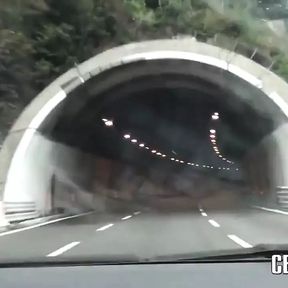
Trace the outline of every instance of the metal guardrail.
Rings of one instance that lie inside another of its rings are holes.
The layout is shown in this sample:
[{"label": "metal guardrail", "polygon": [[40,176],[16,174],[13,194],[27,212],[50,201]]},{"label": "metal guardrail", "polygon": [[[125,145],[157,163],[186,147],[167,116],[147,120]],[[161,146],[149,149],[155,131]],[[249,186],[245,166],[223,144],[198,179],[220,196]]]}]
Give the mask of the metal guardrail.
[{"label": "metal guardrail", "polygon": [[[172,37],[173,39],[190,38],[192,37],[199,42],[201,42],[217,46],[233,53],[236,53],[251,59],[251,60],[269,70],[273,71],[274,65],[278,63],[268,54],[268,49],[264,49],[259,47],[255,47],[240,39],[232,39],[223,34],[218,33],[213,36],[207,34],[199,33],[196,30],[193,35],[189,34],[179,34]],[[231,55],[230,57],[234,57],[232,53]],[[229,59],[226,60],[229,62]],[[282,75],[277,75],[280,76]]]},{"label": "metal guardrail", "polygon": [[276,189],[277,193],[277,197],[278,205],[282,208],[288,208],[288,186],[277,186]]},{"label": "metal guardrail", "polygon": [[[193,35],[189,34],[178,34],[171,38],[176,39],[190,38],[192,37],[199,42],[210,44],[222,48],[231,52],[232,53],[236,53],[251,59],[252,60],[257,63],[269,70],[270,70],[274,67],[275,61],[268,53],[268,49],[264,49],[259,47],[255,47],[240,39],[232,39],[224,34],[218,33],[213,36],[195,31]],[[229,62],[229,59],[226,60]]]},{"label": "metal guardrail", "polygon": [[253,47],[247,43],[238,39],[233,40],[232,43],[230,38],[222,34],[215,34],[214,38],[211,38],[208,42],[212,43],[217,46],[231,51],[251,59],[252,60],[257,63],[269,70],[270,70],[274,67],[275,62],[267,52],[262,49],[258,47]]},{"label": "metal guardrail", "polygon": [[5,215],[7,219],[9,222],[20,221],[36,218],[40,216],[38,211],[36,210],[36,206],[35,202],[4,202],[4,207]]}]

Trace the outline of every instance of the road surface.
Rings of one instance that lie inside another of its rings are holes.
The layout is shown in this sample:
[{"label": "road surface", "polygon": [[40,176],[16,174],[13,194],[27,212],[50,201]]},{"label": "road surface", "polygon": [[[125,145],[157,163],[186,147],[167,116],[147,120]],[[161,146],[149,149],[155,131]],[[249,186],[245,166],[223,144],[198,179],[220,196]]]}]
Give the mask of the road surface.
[{"label": "road surface", "polygon": [[242,211],[209,211],[201,207],[188,213],[152,213],[141,211],[135,211],[129,214],[105,215],[89,214],[22,231],[15,231],[11,234],[4,233],[0,234],[0,259],[24,259],[54,257],[69,256],[89,256],[102,257],[115,255],[119,256],[136,255],[140,257],[152,257],[162,255],[189,253],[204,251],[212,251],[224,249],[231,249],[248,248],[261,243],[275,243],[284,244],[288,242],[288,216],[253,208]]}]

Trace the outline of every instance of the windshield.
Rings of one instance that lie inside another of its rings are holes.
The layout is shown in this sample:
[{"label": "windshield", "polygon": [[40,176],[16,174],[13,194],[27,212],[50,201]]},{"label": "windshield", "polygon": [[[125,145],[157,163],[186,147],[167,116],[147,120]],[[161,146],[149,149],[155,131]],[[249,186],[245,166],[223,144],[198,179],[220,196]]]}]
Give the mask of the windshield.
[{"label": "windshield", "polygon": [[56,261],[62,257],[108,259],[113,262],[117,259],[168,257],[175,255],[217,255],[229,250],[232,254],[259,245],[288,245],[288,154],[287,150],[288,122],[288,50],[288,0],[244,0],[40,0],[26,1],[2,0],[0,12],[0,261],[19,259],[23,262],[36,259]]}]

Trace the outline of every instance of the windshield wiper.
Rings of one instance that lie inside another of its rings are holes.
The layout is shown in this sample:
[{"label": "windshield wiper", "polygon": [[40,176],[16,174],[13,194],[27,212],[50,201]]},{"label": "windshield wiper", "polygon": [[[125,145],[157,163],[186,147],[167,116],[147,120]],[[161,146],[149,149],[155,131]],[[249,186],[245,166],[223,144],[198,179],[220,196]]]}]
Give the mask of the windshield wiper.
[{"label": "windshield wiper", "polygon": [[255,246],[251,248],[227,250],[203,253],[195,253],[192,255],[182,254],[165,256],[161,256],[150,259],[150,262],[154,261],[157,262],[181,263],[206,262],[237,262],[250,260],[262,261],[270,261],[274,254],[281,255],[288,254],[288,245],[279,245],[261,244]]}]

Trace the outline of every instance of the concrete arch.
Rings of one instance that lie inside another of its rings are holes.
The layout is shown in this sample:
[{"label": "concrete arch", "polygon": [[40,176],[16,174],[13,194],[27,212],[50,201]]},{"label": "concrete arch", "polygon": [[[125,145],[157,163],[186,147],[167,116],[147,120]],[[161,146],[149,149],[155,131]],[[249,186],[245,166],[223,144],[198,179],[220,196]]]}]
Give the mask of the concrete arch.
[{"label": "concrete arch", "polygon": [[[69,70],[58,78],[40,93],[24,111],[11,129],[4,143],[0,156],[0,198],[2,209],[0,225],[7,225],[7,220],[3,208],[3,203],[35,203],[35,210],[39,214],[48,213],[51,208],[43,199],[39,201],[36,196],[37,191],[32,192],[27,189],[28,185],[33,189],[34,182],[28,183],[24,179],[30,171],[32,166],[42,170],[41,163],[28,165],[29,160],[33,155],[33,149],[39,149],[37,145],[38,129],[44,123],[47,116],[76,88],[102,72],[121,65],[142,60],[146,61],[160,59],[181,59],[219,68],[238,77],[259,90],[278,106],[286,117],[288,117],[288,84],[275,74],[246,57],[218,47],[199,42],[193,38],[186,39],[158,40],[130,44],[114,48],[89,59],[78,66]],[[42,181],[41,193],[47,189],[50,184],[47,178]],[[53,148],[47,144],[43,149],[51,150]],[[52,171],[46,171],[49,175]]]}]

